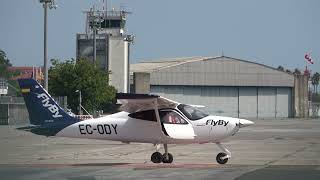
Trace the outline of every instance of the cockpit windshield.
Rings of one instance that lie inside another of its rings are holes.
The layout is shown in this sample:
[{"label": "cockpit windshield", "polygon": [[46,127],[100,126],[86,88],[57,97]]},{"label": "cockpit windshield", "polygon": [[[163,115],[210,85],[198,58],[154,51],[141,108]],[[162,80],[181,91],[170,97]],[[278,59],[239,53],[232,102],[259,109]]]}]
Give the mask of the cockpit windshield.
[{"label": "cockpit windshield", "polygon": [[207,116],[209,115],[201,111],[196,108],[189,105],[183,104],[179,104],[177,107],[188,119],[193,120],[198,120],[203,118]]}]

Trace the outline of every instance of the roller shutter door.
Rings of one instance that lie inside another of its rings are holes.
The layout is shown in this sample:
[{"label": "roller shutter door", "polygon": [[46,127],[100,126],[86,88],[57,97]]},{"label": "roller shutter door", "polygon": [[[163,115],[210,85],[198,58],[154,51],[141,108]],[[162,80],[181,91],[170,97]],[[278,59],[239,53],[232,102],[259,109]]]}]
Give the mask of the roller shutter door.
[{"label": "roller shutter door", "polygon": [[261,118],[268,118],[275,117],[276,107],[276,88],[269,88],[263,87],[265,88],[258,88],[258,117]]},{"label": "roller shutter door", "polygon": [[213,115],[224,116],[238,117],[238,92],[237,88],[231,87],[202,87],[201,90],[201,97],[198,98],[197,104],[206,106],[204,107],[205,111]]},{"label": "roller shutter door", "polygon": [[219,96],[217,102],[217,107],[219,107],[221,112],[222,113],[218,115],[226,116],[237,117],[238,117],[238,88],[234,87],[220,87],[219,89],[220,91]]},{"label": "roller shutter door", "polygon": [[276,110],[276,116],[277,118],[290,117],[291,115],[291,96],[291,89],[289,88],[277,88],[277,94],[276,101],[277,99]]},{"label": "roller shutter door", "polygon": [[150,89],[150,93],[153,94],[159,95],[162,96],[164,95],[164,86],[151,86]]},{"label": "roller shutter door", "polygon": [[213,115],[226,116],[238,117],[238,92],[237,88],[231,87],[202,87],[201,92],[201,96],[200,101],[201,99],[203,103],[199,102],[200,106],[201,104],[207,107],[203,108],[209,113]]},{"label": "roller shutter door", "polygon": [[201,87],[179,86],[151,86],[151,93],[158,93],[163,96],[170,99],[183,103],[187,104],[202,105],[206,106],[205,111],[211,114],[223,116],[227,116],[238,117],[238,88],[234,87]]},{"label": "roller shutter door", "polygon": [[244,118],[257,118],[257,88],[255,87],[239,87],[239,117]]},{"label": "roller shutter door", "polygon": [[201,92],[201,88],[199,87],[193,87],[183,86],[183,95],[177,98],[180,101],[178,102],[182,102],[186,104],[197,104],[195,105],[201,104],[201,98],[200,100]]},{"label": "roller shutter door", "polygon": [[205,106],[204,109],[207,113],[212,114],[218,114],[219,109],[217,101],[217,99],[219,96],[219,88],[217,87],[202,87],[201,90],[201,101],[197,104]]},{"label": "roller shutter door", "polygon": [[208,113],[215,115],[219,115],[219,113],[221,110],[218,102],[219,92],[219,88],[217,87],[202,87],[201,92],[201,98],[203,103],[202,104],[200,103],[199,105],[203,105],[205,106],[204,110]]},{"label": "roller shutter door", "polygon": [[204,86],[200,87],[182,86],[151,86],[151,92],[182,103],[199,105],[203,105],[205,106],[204,110],[209,113],[215,115],[248,118],[276,118],[291,117],[292,113],[291,100],[291,88],[283,87],[278,88],[268,87],[208,87]]},{"label": "roller shutter door", "polygon": [[178,86],[165,86],[164,89],[164,97],[180,102],[184,95],[183,94],[183,88]]}]

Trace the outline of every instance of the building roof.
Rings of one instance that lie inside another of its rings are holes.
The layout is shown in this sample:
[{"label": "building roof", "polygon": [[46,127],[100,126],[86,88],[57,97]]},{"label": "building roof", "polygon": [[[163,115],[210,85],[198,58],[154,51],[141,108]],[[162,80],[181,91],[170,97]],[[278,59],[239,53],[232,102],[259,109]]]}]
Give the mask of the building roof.
[{"label": "building roof", "polygon": [[[34,76],[34,78],[38,80],[43,80],[42,67],[33,67],[23,66],[17,67],[19,66],[16,66],[12,67],[8,67],[7,70],[11,72],[20,72],[17,75],[9,79],[14,80],[21,79],[32,78]],[[34,73],[34,75],[32,74]]]},{"label": "building roof", "polygon": [[131,72],[150,72],[150,85],[183,85],[214,86],[261,86],[294,87],[294,76],[285,72],[280,71],[275,68],[265,65],[245,60],[223,56],[216,57],[198,57],[178,58],[174,58],[154,61],[144,62],[136,64],[132,64],[130,67]]},{"label": "building roof", "polygon": [[159,70],[166,68],[184,64],[185,63],[190,62],[199,61],[211,58],[213,57],[207,57],[197,56],[195,57],[187,57],[171,58],[167,58],[155,60],[144,61],[139,63],[133,64],[130,65],[130,71],[133,72],[151,72]]},{"label": "building roof", "polygon": [[35,68],[39,68],[37,67],[35,67],[21,66],[14,66],[6,68],[10,71],[17,71],[17,70],[21,71],[32,72]]}]

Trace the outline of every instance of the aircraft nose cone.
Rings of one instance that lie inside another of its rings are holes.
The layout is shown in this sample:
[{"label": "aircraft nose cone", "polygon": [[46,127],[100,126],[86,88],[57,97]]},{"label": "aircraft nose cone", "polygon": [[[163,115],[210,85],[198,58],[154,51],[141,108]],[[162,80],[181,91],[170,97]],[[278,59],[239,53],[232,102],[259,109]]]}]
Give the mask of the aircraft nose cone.
[{"label": "aircraft nose cone", "polygon": [[244,119],[239,119],[239,126],[240,128],[249,126],[254,124],[254,122]]}]

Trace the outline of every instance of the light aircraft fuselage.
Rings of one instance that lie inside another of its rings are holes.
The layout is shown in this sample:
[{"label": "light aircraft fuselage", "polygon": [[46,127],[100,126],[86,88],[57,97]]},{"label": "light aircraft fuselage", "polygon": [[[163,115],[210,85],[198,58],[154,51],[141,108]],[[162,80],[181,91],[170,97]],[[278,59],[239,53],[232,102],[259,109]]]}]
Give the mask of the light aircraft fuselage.
[{"label": "light aircraft fuselage", "polygon": [[[121,112],[110,115],[92,119],[82,120],[65,112],[39,83],[32,79],[19,79],[19,83],[29,114],[31,126],[20,128],[39,135],[65,137],[107,140],[120,141],[126,143],[135,142],[156,144],[157,150],[151,157],[151,161],[155,163],[170,163],[174,160],[172,154],[168,153],[168,144],[215,143],[225,152],[217,154],[217,162],[221,164],[226,163],[232,154],[220,143],[225,139],[236,134],[240,128],[254,124],[253,122],[243,119],[209,115],[196,108],[196,106],[183,104],[156,95],[142,94],[131,94],[121,93],[117,94],[118,101],[121,105]],[[165,153],[162,155],[159,151],[159,144],[164,144]]]}]

